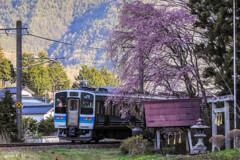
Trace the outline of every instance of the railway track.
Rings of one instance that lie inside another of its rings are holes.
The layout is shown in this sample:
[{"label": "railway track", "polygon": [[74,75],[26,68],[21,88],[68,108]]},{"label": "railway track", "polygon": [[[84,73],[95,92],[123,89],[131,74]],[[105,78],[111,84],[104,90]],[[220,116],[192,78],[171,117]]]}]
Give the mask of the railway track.
[{"label": "railway track", "polygon": [[54,149],[61,149],[59,148],[66,149],[88,149],[107,148],[116,148],[120,146],[120,141],[101,141],[98,143],[91,142],[85,143],[72,143],[68,142],[52,143],[10,143],[0,144],[0,152],[17,151],[24,151],[28,150],[35,151],[47,150]]}]

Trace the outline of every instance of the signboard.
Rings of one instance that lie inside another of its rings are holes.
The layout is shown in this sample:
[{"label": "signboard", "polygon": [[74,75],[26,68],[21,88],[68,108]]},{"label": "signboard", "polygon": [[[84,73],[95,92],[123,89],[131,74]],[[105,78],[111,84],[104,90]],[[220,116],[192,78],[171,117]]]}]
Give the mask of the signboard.
[{"label": "signboard", "polygon": [[16,106],[19,108],[23,105],[22,104],[21,102],[17,102]]}]

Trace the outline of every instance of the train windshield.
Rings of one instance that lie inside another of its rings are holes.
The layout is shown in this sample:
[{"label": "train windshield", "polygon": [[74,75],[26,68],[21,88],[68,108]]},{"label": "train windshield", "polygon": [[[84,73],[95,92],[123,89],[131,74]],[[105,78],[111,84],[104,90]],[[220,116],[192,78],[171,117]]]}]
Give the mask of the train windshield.
[{"label": "train windshield", "polygon": [[93,102],[94,99],[92,94],[86,93],[82,92],[84,93],[81,93],[81,114],[93,114],[93,104],[94,100]]},{"label": "train windshield", "polygon": [[67,101],[67,92],[58,92],[60,93],[56,93],[55,98],[55,113],[66,113]]}]

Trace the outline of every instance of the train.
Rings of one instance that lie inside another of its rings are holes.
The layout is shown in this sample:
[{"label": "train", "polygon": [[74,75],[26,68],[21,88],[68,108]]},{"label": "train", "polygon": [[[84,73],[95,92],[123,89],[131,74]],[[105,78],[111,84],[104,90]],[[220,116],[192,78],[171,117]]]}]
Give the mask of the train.
[{"label": "train", "polygon": [[86,142],[93,141],[97,142],[102,139],[106,138],[115,139],[124,139],[132,135],[132,131],[129,126],[132,121],[137,125],[143,124],[143,121],[136,118],[133,119],[130,117],[121,118],[120,111],[123,106],[110,104],[105,107],[105,102],[112,92],[114,88],[112,87],[102,87],[97,89],[88,87],[82,87],[77,90],[67,90],[59,91],[55,93],[54,106],[54,124],[56,129],[58,129],[58,135],[59,139],[64,140],[71,141],[73,144],[75,141]]}]

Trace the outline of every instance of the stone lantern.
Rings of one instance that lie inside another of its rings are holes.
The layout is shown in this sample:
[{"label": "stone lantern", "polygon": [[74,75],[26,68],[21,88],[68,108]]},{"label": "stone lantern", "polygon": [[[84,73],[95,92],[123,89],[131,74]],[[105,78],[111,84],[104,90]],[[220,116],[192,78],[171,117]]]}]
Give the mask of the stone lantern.
[{"label": "stone lantern", "polygon": [[211,127],[202,124],[202,119],[199,118],[196,125],[191,126],[190,128],[195,129],[196,129],[196,134],[194,134],[194,138],[195,136],[198,140],[197,143],[192,149],[191,155],[192,154],[206,154],[207,152],[207,147],[204,145],[203,140],[205,136],[206,138],[206,134],[204,134],[204,129],[210,128]]}]

